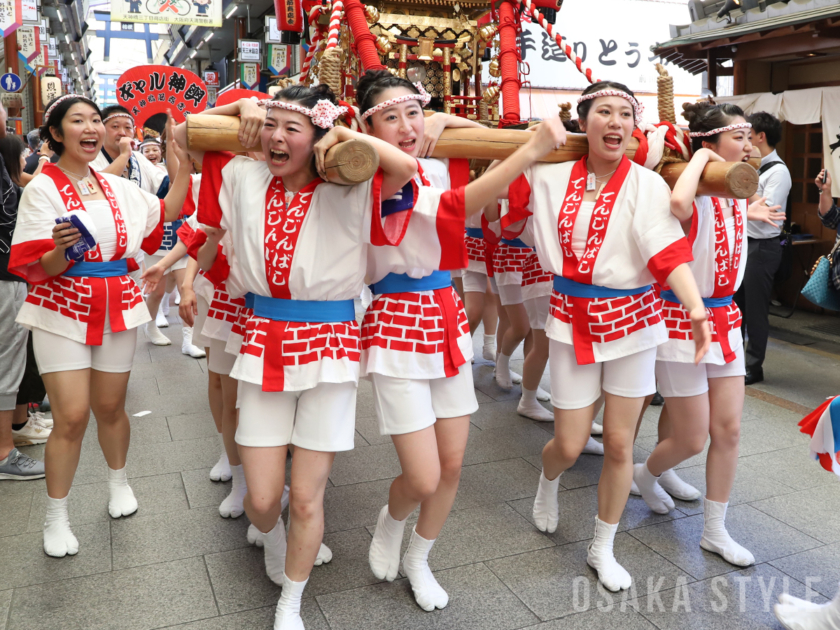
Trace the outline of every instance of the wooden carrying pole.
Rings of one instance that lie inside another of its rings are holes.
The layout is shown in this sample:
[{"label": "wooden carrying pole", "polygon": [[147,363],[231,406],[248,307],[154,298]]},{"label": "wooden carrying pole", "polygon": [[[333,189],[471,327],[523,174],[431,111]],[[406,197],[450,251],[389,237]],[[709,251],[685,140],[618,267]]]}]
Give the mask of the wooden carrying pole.
[{"label": "wooden carrying pole", "polygon": [[[532,137],[530,131],[466,128],[444,130],[432,155],[437,158],[459,158],[493,160],[506,158]],[[749,198],[756,193],[758,186],[758,173],[751,164],[712,162],[704,168],[697,195],[730,198]],[[227,150],[237,152],[245,152],[238,140],[239,119],[233,116],[194,115],[188,117],[188,147],[195,150]],[[357,140],[350,146],[339,151],[348,142],[336,146],[328,152],[327,158],[331,176],[330,182],[352,184],[371,178],[378,165],[378,157],[370,145]],[[542,162],[561,162],[577,160],[588,153],[588,143],[585,134],[568,134],[566,145],[544,157]],[[672,189],[687,163],[670,163],[663,166],[661,175]],[[632,159],[638,147],[637,139],[631,139],[625,154]],[[366,178],[367,168],[371,169]]]},{"label": "wooden carrying pole", "polygon": [[[379,167],[379,156],[370,144],[361,140],[351,140],[334,145],[326,154],[325,161],[327,180],[333,183],[344,185],[354,185],[371,179]],[[259,147],[246,148],[241,145],[238,139],[239,119],[234,116],[202,115],[195,114],[187,117],[187,141],[189,149],[199,151],[218,151],[222,150],[242,153],[259,149]]]}]

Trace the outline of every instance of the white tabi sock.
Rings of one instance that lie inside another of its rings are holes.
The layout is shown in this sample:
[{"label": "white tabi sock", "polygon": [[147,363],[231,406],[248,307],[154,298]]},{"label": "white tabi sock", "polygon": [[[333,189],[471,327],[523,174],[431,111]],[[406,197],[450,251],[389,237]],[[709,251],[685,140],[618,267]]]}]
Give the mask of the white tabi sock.
[{"label": "white tabi sock", "polygon": [[172,341],[161,332],[155,322],[151,321],[146,323],[146,333],[149,340],[153,345],[162,346],[171,345]]},{"label": "white tabi sock", "polygon": [[496,364],[495,377],[498,385],[504,389],[512,389],[512,377],[509,366],[510,356],[499,352],[496,359]]},{"label": "white tabi sock", "polygon": [[700,544],[703,549],[720,555],[728,562],[737,566],[749,566],[755,564],[755,559],[752,553],[734,541],[728,533],[725,526],[725,519],[728,503],[719,503],[704,498],[704,529]]},{"label": "white tabi sock", "polygon": [[603,426],[600,424],[593,422],[592,425],[591,431],[591,435],[603,435]]},{"label": "white tabi sock", "polygon": [[[536,393],[536,397],[538,401],[545,402],[549,402],[551,399],[550,393],[544,390],[538,386]],[[512,382],[517,382],[516,380]]]},{"label": "white tabi sock", "polygon": [[794,597],[784,593],[779,596],[779,604],[775,605],[774,612],[778,620],[789,630],[840,630],[840,590],[833,600],[827,604],[818,604]]},{"label": "white tabi sock", "polygon": [[[222,451],[219,460],[213,467],[210,472],[210,479],[213,481],[226,481],[231,479],[231,469],[226,451],[224,450],[224,446],[222,443]],[[221,434],[219,434],[220,440],[221,442]]]},{"label": "white tabi sock", "polygon": [[183,326],[182,329],[182,353],[192,357],[193,358],[203,358],[207,355],[205,351],[192,343],[193,333],[193,327]]},{"label": "white tabi sock", "polygon": [[690,501],[697,500],[702,494],[698,489],[682,480],[673,469],[665,470],[660,476],[659,484],[667,493],[675,498],[686,501]]},{"label": "white tabi sock", "polygon": [[244,507],[243,502],[248,489],[242,465],[230,467],[233,481],[230,494],[221,502],[219,509],[220,515],[225,518],[236,518],[242,515],[244,511]]},{"label": "white tabi sock", "polygon": [[496,348],[496,344],[495,335],[484,334],[483,347],[482,355],[484,359],[488,361],[495,362]]},{"label": "white tabi sock", "polygon": [[655,477],[649,470],[646,463],[642,464],[635,464],[633,478],[642,497],[650,509],[654,512],[660,514],[667,514],[676,507],[672,499],[662,488],[659,483],[659,477]]},{"label": "white tabi sock", "polygon": [[522,386],[522,395],[517,408],[517,414],[542,422],[549,422],[554,420],[554,415],[538,402],[536,390],[529,390]]},{"label": "white tabi sock", "polygon": [[163,311],[163,303],[161,303],[157,314],[155,320],[156,326],[159,328],[165,328],[169,326],[169,323],[166,316]]},{"label": "white tabi sock", "polygon": [[55,499],[47,496],[47,507],[43,533],[43,547],[46,554],[53,557],[63,557],[67,555],[75,555],[79,549],[79,543],[70,528],[67,504],[69,493],[67,498]]},{"label": "white tabi sock", "polygon": [[264,549],[266,572],[270,579],[277,585],[283,585],[286,555],[286,536],[285,525],[281,516],[273,529],[263,535]]},{"label": "white tabi sock", "polygon": [[433,575],[428,565],[428,556],[435,540],[427,540],[418,535],[415,529],[412,533],[406,553],[403,558],[403,569],[410,582],[415,599],[419,606],[426,611],[445,608],[448,603],[449,597],[445,590],[441,587]]},{"label": "white tabi sock", "polygon": [[616,561],[613,551],[614,539],[619,524],[607,524],[596,517],[595,535],[593,540],[588,547],[587,564],[597,571],[599,580],[604,587],[613,592],[630,588],[632,581],[630,574]]},{"label": "white tabi sock", "polygon": [[549,480],[545,477],[544,472],[541,472],[537,493],[534,502],[532,514],[534,520],[537,528],[541,531],[549,533],[555,532],[559,521],[559,512],[558,493],[560,474],[553,480]]},{"label": "white tabi sock", "polygon": [[331,549],[327,546],[325,544],[321,543],[320,547],[315,559],[314,566],[320,566],[324,564],[328,564],[332,559],[333,555]]},{"label": "white tabi sock", "polygon": [[400,553],[404,530],[407,519],[399,521],[390,516],[387,503],[380,511],[369,551],[369,562],[372,572],[377,578],[392,581],[397,577],[399,571]]},{"label": "white tabi sock", "polygon": [[138,504],[131,488],[128,484],[125,469],[125,467],[119,470],[114,470],[109,468],[109,487],[110,497],[108,509],[112,518],[117,518],[130,515],[137,511]]},{"label": "white tabi sock", "polygon": [[170,311],[170,306],[171,292],[165,292],[161,304],[161,309],[160,309],[164,316],[168,316]]},{"label": "white tabi sock", "polygon": [[[249,544],[262,548],[264,545],[265,534],[258,529],[255,525],[250,524],[246,534],[246,539]],[[285,510],[288,507],[290,491],[289,486],[284,486],[284,491],[281,500],[281,512]],[[319,552],[319,558],[324,547],[329,551],[330,561],[332,557],[332,552],[322,544],[322,548]],[[316,558],[316,565],[321,563],[319,563]]]},{"label": "white tabi sock", "polygon": [[283,573],[280,583],[282,587],[282,593],[277,605],[274,624],[274,630],[306,630],[300,615],[302,595],[309,578],[301,582],[295,582],[290,579]]},{"label": "white tabi sock", "polygon": [[604,447],[602,443],[596,440],[590,436],[587,442],[582,451],[583,454],[588,454],[604,456]]}]

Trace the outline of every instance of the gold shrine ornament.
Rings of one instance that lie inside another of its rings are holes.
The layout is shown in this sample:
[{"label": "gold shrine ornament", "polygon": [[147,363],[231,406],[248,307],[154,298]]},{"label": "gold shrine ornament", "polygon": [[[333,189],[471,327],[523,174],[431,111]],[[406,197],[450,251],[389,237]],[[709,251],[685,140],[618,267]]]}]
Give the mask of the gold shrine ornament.
[{"label": "gold shrine ornament", "polygon": [[377,47],[381,54],[385,55],[389,54],[392,50],[392,45],[388,37],[384,35],[381,35],[377,38],[376,43]]},{"label": "gold shrine ornament", "polygon": [[373,25],[379,21],[379,11],[375,6],[371,5],[365,5],[365,9],[364,9],[366,20],[369,25]]},{"label": "gold shrine ornament", "polygon": [[500,90],[498,86],[490,86],[483,92],[482,100],[489,105],[495,103],[499,98],[500,94]]},{"label": "gold shrine ornament", "polygon": [[498,78],[500,75],[500,66],[498,57],[495,57],[489,62],[488,71],[491,77]]},{"label": "gold shrine ornament", "polygon": [[417,57],[418,60],[423,61],[434,61],[433,52],[434,39],[421,37],[419,39],[419,51]]},{"label": "gold shrine ornament", "polygon": [[491,41],[496,34],[498,29],[498,25],[494,23],[490,23],[480,28],[478,34],[479,40],[483,42],[487,42]]}]

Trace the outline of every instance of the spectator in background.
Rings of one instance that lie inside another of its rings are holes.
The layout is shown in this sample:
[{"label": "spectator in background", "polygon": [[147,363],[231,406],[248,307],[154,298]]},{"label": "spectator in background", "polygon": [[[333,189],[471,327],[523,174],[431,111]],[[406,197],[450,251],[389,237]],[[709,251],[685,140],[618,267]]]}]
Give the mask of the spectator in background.
[{"label": "spectator in background", "polygon": [[34,157],[38,158],[38,164],[32,175],[25,172],[25,167],[29,159],[24,157],[25,145],[21,137],[14,135],[7,135],[0,139],[0,155],[3,159],[6,170],[13,183],[18,187],[22,188],[32,180],[36,175],[40,174],[43,165],[49,162],[50,158],[42,155],[35,154],[29,157]]},{"label": "spectator in background", "polygon": [[39,162],[42,155],[48,158],[54,163],[58,159],[49,148],[46,143],[41,143],[39,135],[39,131],[36,129],[27,134],[26,139],[29,147],[32,152],[26,159],[23,171],[25,174],[34,175],[35,171],[39,169]]},{"label": "spectator in background", "polygon": [[[25,370],[27,354],[26,350],[28,331],[14,321],[27,295],[27,288],[22,279],[8,271],[9,255],[12,237],[16,223],[20,189],[11,179],[0,149],[0,367],[0,461],[0,479],[22,480],[43,478],[45,474],[43,462],[35,460],[22,453],[15,447],[15,443],[32,444],[45,442],[50,431],[27,419],[27,405],[17,405],[17,394]],[[0,145],[9,140],[5,137],[6,109],[0,104]],[[20,171],[21,156],[24,149],[23,142],[15,136],[16,168]]]},{"label": "spectator in background", "polygon": [[[764,381],[763,368],[769,331],[769,309],[774,278],[781,262],[782,252],[780,241],[782,222],[775,226],[756,221],[748,221],[747,229],[748,243],[748,256],[743,282],[734,299],[743,314],[743,327],[748,338],[746,346],[746,385]],[[759,171],[759,186],[756,198],[766,197],[766,205],[786,208],[792,182],[789,170],[776,151],[776,147],[781,140],[782,132],[781,121],[764,111],[750,115],[748,120],[752,125],[752,144],[761,153],[761,165]]]},{"label": "spectator in background", "polygon": [[[832,180],[830,174],[823,169],[816,178],[815,183],[820,190],[820,198],[818,208],[818,215],[823,225],[830,229],[838,230],[836,240],[840,240],[840,207],[837,206],[831,195]],[[834,263],[836,267],[838,263]]]}]

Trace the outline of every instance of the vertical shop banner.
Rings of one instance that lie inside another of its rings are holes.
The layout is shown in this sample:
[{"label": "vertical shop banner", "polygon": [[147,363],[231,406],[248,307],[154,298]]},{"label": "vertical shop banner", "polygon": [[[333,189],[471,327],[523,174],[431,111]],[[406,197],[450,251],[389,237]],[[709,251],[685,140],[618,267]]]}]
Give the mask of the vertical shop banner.
[{"label": "vertical shop banner", "polygon": [[203,26],[208,27],[222,27],[222,8],[223,0],[111,0],[110,6],[111,12],[111,20],[115,22],[137,22]]},{"label": "vertical shop banner", "polygon": [[7,37],[16,31],[22,25],[22,5],[21,0],[0,0],[0,29],[3,37]]},{"label": "vertical shop banner", "polygon": [[17,38],[19,58],[28,66],[31,72],[30,62],[37,57],[39,53],[38,38],[38,26],[22,26],[17,29]]},{"label": "vertical shop banner", "polygon": [[260,73],[259,64],[255,63],[240,63],[240,81],[242,89],[250,90],[254,90],[258,88],[260,80]]},{"label": "vertical shop banner", "polygon": [[268,44],[267,65],[269,70],[273,76],[279,76],[288,74],[290,67],[290,46],[279,44]]},{"label": "vertical shop banner", "polygon": [[135,124],[140,128],[148,118],[156,114],[171,111],[173,118],[178,122],[185,122],[186,115],[205,111],[207,103],[207,87],[199,77],[190,71],[170,66],[148,65],[132,68],[121,75],[116,84],[116,93],[119,104],[127,108],[135,119]]},{"label": "vertical shop banner", "polygon": [[824,156],[824,167],[829,171],[832,181],[832,198],[840,197],[840,87],[822,88],[822,106],[821,119],[823,132]]}]

